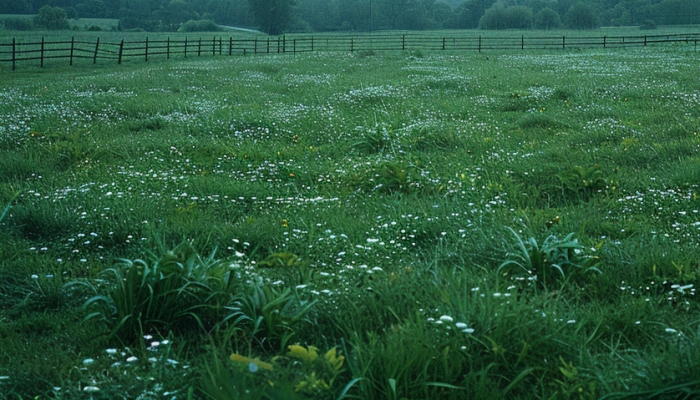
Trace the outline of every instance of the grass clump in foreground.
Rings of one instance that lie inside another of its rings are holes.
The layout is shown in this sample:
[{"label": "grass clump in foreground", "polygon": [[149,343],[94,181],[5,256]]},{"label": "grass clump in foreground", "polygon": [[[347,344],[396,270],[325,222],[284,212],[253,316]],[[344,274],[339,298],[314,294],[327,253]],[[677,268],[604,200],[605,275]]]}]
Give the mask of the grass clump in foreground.
[{"label": "grass clump in foreground", "polygon": [[402,53],[318,54],[168,62],[97,69],[39,70],[10,74],[0,84],[0,354],[0,391],[2,398],[295,398],[484,399],[691,398],[700,392],[697,282],[700,230],[697,96],[697,57],[684,46],[615,51],[479,54],[424,52],[421,58]]}]

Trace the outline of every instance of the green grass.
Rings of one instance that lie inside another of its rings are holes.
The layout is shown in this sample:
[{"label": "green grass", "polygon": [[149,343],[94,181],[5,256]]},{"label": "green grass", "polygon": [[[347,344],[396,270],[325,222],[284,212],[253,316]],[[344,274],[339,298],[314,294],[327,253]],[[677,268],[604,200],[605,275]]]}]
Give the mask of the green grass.
[{"label": "green grass", "polygon": [[0,398],[223,398],[554,399],[692,398],[700,393],[697,283],[700,278],[700,165],[698,57],[691,44],[615,50],[465,53],[437,52],[380,52],[210,58],[8,71],[0,83],[0,361]]}]

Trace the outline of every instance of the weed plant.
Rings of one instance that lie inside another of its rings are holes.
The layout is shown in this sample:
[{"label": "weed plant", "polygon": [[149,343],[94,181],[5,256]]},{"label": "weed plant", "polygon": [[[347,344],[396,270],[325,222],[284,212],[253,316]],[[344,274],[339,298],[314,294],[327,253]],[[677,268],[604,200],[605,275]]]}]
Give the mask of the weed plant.
[{"label": "weed plant", "polygon": [[279,55],[151,61],[147,63],[7,72],[0,83],[0,364],[0,398],[144,398],[487,399],[692,398],[698,394],[698,285],[700,246],[698,58],[689,45],[625,49],[474,53],[431,51]]}]

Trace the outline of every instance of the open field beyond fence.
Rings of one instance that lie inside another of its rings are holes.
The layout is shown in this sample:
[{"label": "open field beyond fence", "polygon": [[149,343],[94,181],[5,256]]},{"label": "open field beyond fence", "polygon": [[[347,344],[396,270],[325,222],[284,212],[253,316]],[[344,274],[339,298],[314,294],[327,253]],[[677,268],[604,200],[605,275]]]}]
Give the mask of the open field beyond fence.
[{"label": "open field beyond fence", "polygon": [[11,65],[12,70],[24,65],[37,65],[43,68],[48,60],[61,60],[71,66],[78,61],[96,64],[100,61],[120,64],[125,61],[141,60],[146,61],[153,58],[190,57],[257,54],[293,54],[311,52],[401,51],[413,50],[469,51],[533,50],[599,48],[605,49],[672,44],[683,44],[696,49],[700,33],[659,34],[655,35],[599,36],[578,35],[574,36],[528,36],[524,34],[516,36],[501,35],[427,34],[413,33],[408,34],[341,35],[337,36],[325,35],[317,36],[243,37],[223,36],[166,38],[111,41],[98,38],[92,40],[75,38],[56,40],[42,38],[38,40],[21,40],[16,38],[0,43],[0,63]]}]

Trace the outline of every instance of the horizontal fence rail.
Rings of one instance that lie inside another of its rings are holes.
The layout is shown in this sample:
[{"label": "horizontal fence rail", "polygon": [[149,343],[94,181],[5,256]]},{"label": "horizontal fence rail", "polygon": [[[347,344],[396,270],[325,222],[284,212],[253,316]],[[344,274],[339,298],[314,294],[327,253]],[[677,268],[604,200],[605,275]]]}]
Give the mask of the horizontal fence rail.
[{"label": "horizontal fence rail", "polygon": [[415,50],[483,51],[496,50],[533,50],[587,48],[615,48],[677,43],[693,45],[696,51],[700,33],[683,34],[590,37],[586,36],[481,36],[405,34],[383,34],[320,36],[265,37],[245,38],[222,37],[170,40],[152,40],[109,42],[76,40],[48,41],[44,38],[37,42],[23,42],[14,38],[8,43],[0,43],[0,63],[11,63],[13,71],[20,62],[35,61],[43,68],[46,60],[65,59],[72,66],[76,60],[87,60],[95,64],[100,60],[115,61],[119,64],[128,60],[140,60],[147,61],[152,58],[190,57],[259,54],[292,54],[310,52],[400,51]]}]

